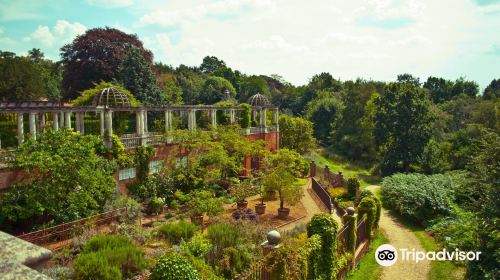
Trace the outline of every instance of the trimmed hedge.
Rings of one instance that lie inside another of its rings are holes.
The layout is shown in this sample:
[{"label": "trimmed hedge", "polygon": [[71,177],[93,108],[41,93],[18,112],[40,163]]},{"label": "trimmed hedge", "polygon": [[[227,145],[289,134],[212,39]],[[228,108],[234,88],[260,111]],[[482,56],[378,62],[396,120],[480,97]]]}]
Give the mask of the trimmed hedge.
[{"label": "trimmed hedge", "polygon": [[375,201],[375,197],[365,197],[360,203],[358,206],[358,213],[359,217],[366,216],[366,232],[368,237],[371,238],[373,234],[373,230],[376,226],[375,221],[376,223],[377,204]]},{"label": "trimmed hedge", "polygon": [[406,218],[425,224],[434,219],[440,216],[449,215],[452,211],[451,202],[454,196],[453,191],[453,185],[450,178],[441,174],[429,176],[421,174],[396,174],[389,177],[384,178],[382,185],[382,196],[384,204],[388,208],[392,209]]}]

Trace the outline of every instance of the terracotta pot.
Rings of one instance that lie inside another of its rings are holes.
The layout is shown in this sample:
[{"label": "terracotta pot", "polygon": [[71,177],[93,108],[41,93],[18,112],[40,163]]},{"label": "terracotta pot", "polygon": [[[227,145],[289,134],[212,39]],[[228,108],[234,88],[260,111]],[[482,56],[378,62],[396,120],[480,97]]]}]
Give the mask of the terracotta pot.
[{"label": "terracotta pot", "polygon": [[201,215],[190,216],[191,221],[193,224],[202,226],[203,224],[204,217],[205,216]]},{"label": "terracotta pot", "polygon": [[237,207],[238,209],[247,208],[248,202],[249,201],[244,200],[242,201],[237,201]]},{"label": "terracotta pot", "polygon": [[255,205],[255,210],[256,214],[261,215],[265,213],[266,208],[266,204],[260,204],[260,203]]},{"label": "terracotta pot", "polygon": [[279,208],[278,211],[278,218],[281,219],[285,219],[289,216],[290,210],[289,208]]}]

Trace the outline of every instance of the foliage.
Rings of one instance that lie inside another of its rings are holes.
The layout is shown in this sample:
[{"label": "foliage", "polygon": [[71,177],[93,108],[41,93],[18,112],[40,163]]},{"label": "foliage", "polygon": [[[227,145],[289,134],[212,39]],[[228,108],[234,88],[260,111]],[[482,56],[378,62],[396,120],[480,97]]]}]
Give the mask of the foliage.
[{"label": "foliage", "polygon": [[191,223],[187,223],[182,220],[176,223],[167,223],[163,225],[158,229],[158,233],[162,236],[172,244],[179,244],[183,240],[187,242],[192,238],[199,229],[199,227]]},{"label": "foliage", "polygon": [[443,175],[436,175],[428,176],[420,174],[396,174],[389,177],[384,178],[382,185],[382,196],[384,204],[389,208],[394,210],[402,216],[425,224],[441,215],[447,215],[451,213],[451,207],[450,203],[453,198],[453,189],[451,179]]},{"label": "foliage", "polygon": [[301,154],[304,154],[310,151],[315,145],[315,139],[313,135],[313,123],[309,121],[299,117],[293,117],[286,115],[279,115],[280,141],[280,148],[284,148],[295,151]]},{"label": "foliage", "polygon": [[233,219],[237,221],[240,220],[244,220],[253,222],[257,222],[258,218],[256,214],[252,209],[246,208],[238,208],[240,209],[236,209],[231,215]]},{"label": "foliage", "polygon": [[344,110],[344,106],[340,99],[327,92],[324,92],[319,99],[315,99],[308,103],[305,112],[305,117],[313,123],[314,133],[314,137],[320,142],[324,144],[329,142],[329,137],[331,132],[337,130],[337,125],[342,117],[342,111]]},{"label": "foliage", "polygon": [[418,160],[420,163],[423,172],[427,174],[433,174],[442,173],[450,168],[450,165],[447,158],[447,155],[443,148],[434,139],[430,139],[424,148],[423,153],[419,156]]},{"label": "foliage", "polygon": [[431,136],[431,129],[430,124],[433,119],[429,111],[430,101],[424,92],[412,86],[408,83],[390,83],[385,88],[385,94],[376,99],[376,105],[378,109],[375,114],[375,126],[374,131],[375,139],[377,144],[383,146],[383,154],[381,170],[383,175],[388,175],[400,171],[408,172],[411,163],[415,163]]},{"label": "foliage", "polygon": [[203,94],[200,97],[200,101],[204,104],[213,104],[220,101],[230,101],[224,99],[226,98],[225,93],[226,89],[229,93],[228,98],[232,99],[236,96],[236,91],[232,84],[227,80],[221,77],[212,76],[206,79],[202,89]]},{"label": "foliage", "polygon": [[51,267],[42,269],[40,272],[45,275],[49,277],[50,279],[63,280],[67,280],[74,279],[73,272],[69,267],[63,266],[53,266]]},{"label": "foliage", "polygon": [[197,258],[203,258],[208,252],[212,246],[212,245],[206,236],[202,232],[198,231],[196,232],[195,232],[190,241],[186,241],[183,239],[180,243],[181,248],[185,251],[190,253],[189,254]]},{"label": "foliage", "polygon": [[192,216],[203,215],[205,212],[209,217],[213,217],[223,213],[224,209],[222,205],[222,200],[213,196],[212,192],[205,190],[195,190],[191,192],[186,196],[185,205],[190,209],[189,212]]},{"label": "foliage", "polygon": [[356,198],[356,195],[360,188],[360,183],[357,177],[351,177],[347,179],[346,188],[347,186],[347,191],[351,199]]},{"label": "foliage", "polygon": [[299,154],[295,151],[284,148],[280,149],[274,153],[268,155],[264,160],[264,167],[268,172],[277,169],[283,168],[290,172],[294,177],[300,177],[308,174],[309,168],[309,163]]},{"label": "foliage", "polygon": [[336,187],[338,188],[327,188],[327,191],[332,199],[336,199],[347,198],[348,194],[347,190],[346,189],[341,187]]},{"label": "foliage", "polygon": [[299,202],[303,195],[302,185],[298,184],[295,184],[296,179],[289,171],[284,168],[277,168],[270,173],[265,175],[261,183],[265,186],[266,191],[277,191],[279,195],[280,203],[280,208],[283,209],[285,201],[290,205],[294,205]]},{"label": "foliage", "polygon": [[251,125],[251,117],[252,109],[251,105],[250,105],[246,103],[243,103],[238,106],[243,107],[244,110],[241,110],[240,112],[239,119],[239,123],[241,128],[249,128]]},{"label": "foliage", "polygon": [[483,99],[491,99],[500,98],[500,79],[493,79],[490,83],[484,90],[483,95]]},{"label": "foliage", "polygon": [[159,259],[153,269],[152,268],[150,279],[153,280],[202,280],[199,274],[193,267],[186,258],[172,251],[170,251]]},{"label": "foliage", "polygon": [[138,39],[137,35],[130,35],[113,28],[105,27],[107,28],[95,28],[87,30],[85,34],[77,36],[71,43],[66,45],[61,48],[61,56],[64,69],[63,76],[62,86],[64,90],[64,100],[70,100],[76,98],[80,92],[91,87],[93,83],[101,81],[108,81],[119,80],[119,70],[123,61],[124,61],[132,49],[138,49],[149,65],[151,64],[153,56],[151,52],[143,48],[142,42]]},{"label": "foliage", "polygon": [[132,198],[125,195],[121,195],[120,190],[116,189],[112,197],[106,203],[103,210],[105,211],[109,211],[126,207],[127,211],[126,216],[121,214],[120,219],[121,222],[127,222],[132,223],[136,222],[139,218],[141,214],[142,209],[142,205],[138,202]]},{"label": "foliage", "polygon": [[255,186],[253,186],[251,181],[249,180],[245,180],[237,184],[232,184],[229,189],[229,193],[236,198],[236,201],[243,201],[247,198],[257,193]]},{"label": "foliage", "polygon": [[163,208],[165,205],[165,201],[163,198],[154,196],[156,197],[154,197],[151,198],[148,204],[148,209],[149,213],[158,215],[158,214],[162,212]]},{"label": "foliage", "polygon": [[366,233],[369,238],[373,238],[373,231],[378,225],[376,224],[377,214],[377,206],[374,197],[367,197],[360,201],[360,202],[358,206],[358,213],[359,217],[367,216],[366,217]]},{"label": "foliage", "polygon": [[156,84],[156,78],[151,68],[151,62],[142,54],[143,50],[136,47],[132,47],[120,65],[118,76],[124,87],[131,91],[138,100],[145,104],[153,104],[158,105],[165,104],[165,96],[163,96],[161,91]]},{"label": "foliage", "polygon": [[100,211],[113,192],[116,184],[112,176],[116,166],[97,155],[96,148],[102,150],[102,143],[98,137],[90,135],[83,135],[63,129],[56,132],[49,129],[36,140],[29,138],[14,152],[14,166],[25,171],[23,178],[8,191],[0,196],[0,222],[6,230],[10,226],[22,225],[23,221],[30,221],[30,224],[35,225],[53,220],[58,223],[70,221],[92,215]]},{"label": "foliage", "polygon": [[453,251],[457,248],[462,251],[474,251],[478,246],[478,223],[477,218],[473,213],[464,211],[455,206],[454,209],[453,214],[449,216],[441,218],[433,222],[433,225],[427,229],[432,233],[434,238],[449,251]]},{"label": "foliage", "polygon": [[222,223],[217,223],[209,225],[207,229],[207,237],[210,241],[213,247],[216,252],[220,252],[224,248],[231,247],[235,247],[239,244],[244,242],[244,235],[240,227],[234,224],[226,223],[220,222]]},{"label": "foliage", "polygon": [[155,152],[154,148],[148,145],[145,146],[143,145],[137,147],[135,152],[134,154],[137,172],[137,182],[142,183],[146,182],[148,176],[150,171],[149,168],[149,163]]},{"label": "foliage", "polygon": [[357,218],[355,215],[351,215],[353,216],[347,214],[342,217],[342,221],[344,226],[347,226],[347,235],[346,244],[345,246],[348,252],[354,255],[355,253],[356,245],[357,225]]},{"label": "foliage", "polygon": [[85,245],[83,251],[75,261],[73,265],[75,272],[76,279],[122,279],[122,275],[127,278],[140,271],[146,266],[144,254],[140,249],[136,248],[128,238],[120,236],[106,236],[105,235],[92,237]]},{"label": "foliage", "polygon": [[335,278],[333,267],[335,262],[336,252],[336,235],[338,227],[337,222],[328,214],[322,213],[320,214],[315,214],[311,220],[307,223],[307,236],[311,237],[316,234],[320,236],[322,245],[321,250],[315,257],[311,258],[308,271],[307,279],[333,279]]},{"label": "foliage", "polygon": [[222,257],[219,261],[219,266],[222,273],[225,277],[231,279],[248,267],[251,262],[251,255],[246,248],[240,246],[235,247],[227,247],[222,250]]},{"label": "foliage", "polygon": [[[130,100],[131,106],[137,107],[142,104],[126,89],[119,85],[109,82],[101,81],[97,83],[97,82],[92,83],[91,87],[82,91],[80,95],[74,100],[72,102],[72,106],[91,106],[93,101],[94,96],[101,92],[106,88],[111,87],[115,88],[123,93],[128,96],[129,100]],[[112,103],[111,102],[110,106],[117,105]]]}]

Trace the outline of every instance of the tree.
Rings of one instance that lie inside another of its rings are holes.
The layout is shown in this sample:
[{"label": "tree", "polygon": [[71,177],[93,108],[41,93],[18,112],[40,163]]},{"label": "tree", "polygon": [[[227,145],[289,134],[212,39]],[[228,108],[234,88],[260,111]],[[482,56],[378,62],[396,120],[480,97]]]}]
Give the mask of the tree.
[{"label": "tree", "polygon": [[21,181],[0,197],[0,223],[6,227],[12,226],[14,228],[27,224],[33,226],[52,221],[57,223],[66,222],[82,218],[97,213],[111,196],[115,189],[116,183],[112,176],[117,167],[95,153],[105,150],[99,137],[90,135],[83,135],[63,129],[58,131],[49,130],[36,140],[29,138],[14,152],[14,166],[25,171],[24,176]]},{"label": "tree", "polygon": [[40,68],[26,57],[8,57],[0,59],[0,77],[2,77],[0,84],[0,96],[2,101],[23,101],[38,100],[47,96],[43,78],[39,72]]},{"label": "tree", "polygon": [[44,56],[43,52],[39,49],[38,48],[34,48],[28,51],[28,58],[30,58],[30,60],[36,63],[39,63],[43,61],[44,60]]},{"label": "tree", "polygon": [[157,78],[160,88],[165,99],[165,103],[168,105],[178,105],[183,104],[182,94],[182,88],[177,84],[176,79],[174,75],[169,73],[162,73]]},{"label": "tree", "polygon": [[375,114],[375,123],[374,134],[377,145],[382,146],[383,156],[381,169],[384,175],[391,174],[398,171],[403,171],[408,172],[411,164],[416,162],[419,156],[430,139],[432,131],[431,127],[433,118],[430,112],[430,101],[425,93],[410,83],[389,83],[385,89],[385,94],[376,99],[377,110]]},{"label": "tree", "polygon": [[219,60],[217,57],[213,56],[207,56],[205,57],[204,57],[203,61],[200,67],[201,72],[210,75],[214,75],[214,73],[220,69],[226,68],[226,64],[223,60]]},{"label": "tree", "polygon": [[337,125],[341,118],[344,107],[343,103],[337,98],[332,96],[327,92],[323,92],[318,99],[315,99],[308,103],[305,112],[305,117],[313,123],[314,131],[314,135],[318,140],[324,144],[328,143],[330,134],[337,128]]},{"label": "tree", "polygon": [[238,97],[237,97],[240,102],[247,102],[250,97],[255,94],[259,93],[264,95],[270,98],[270,90],[267,81],[261,77],[257,76],[250,76],[248,77],[243,77],[240,79],[238,91]]},{"label": "tree", "polygon": [[279,115],[280,139],[280,148],[284,148],[288,149],[293,150],[301,154],[304,154],[310,151],[315,145],[315,139],[313,135],[313,123],[302,118],[298,117],[293,117],[286,115]]},{"label": "tree", "polygon": [[280,202],[280,209],[286,208],[284,206],[285,201],[290,205],[294,205],[299,202],[303,195],[303,191],[301,186],[299,184],[295,184],[296,179],[292,173],[284,168],[280,167],[275,169],[271,172],[265,175],[262,182],[265,187],[266,191],[277,191],[279,196]]},{"label": "tree", "polygon": [[191,68],[184,65],[180,65],[176,70],[176,76],[178,85],[181,87],[183,96],[182,97],[184,103],[189,104],[199,104],[200,97],[202,93],[202,89],[205,82],[204,76],[196,69]]},{"label": "tree", "polygon": [[413,86],[417,88],[421,86],[420,80],[419,78],[407,73],[403,73],[405,74],[399,74],[397,77],[397,82],[400,83],[405,83]]},{"label": "tree", "polygon": [[452,95],[455,96],[462,94],[462,93],[468,96],[472,97],[476,97],[479,92],[479,87],[477,83],[473,81],[469,81],[464,78],[465,77],[460,77],[460,78],[456,80],[452,90]]},{"label": "tree", "polygon": [[442,173],[450,168],[450,165],[448,161],[447,154],[436,140],[432,139],[427,143],[422,153],[419,157],[419,161],[423,172],[427,174],[433,174]]},{"label": "tree", "polygon": [[153,104],[158,105],[165,104],[165,98],[156,84],[156,79],[151,69],[151,67],[141,53],[139,49],[133,47],[121,64],[118,78],[123,83],[124,87],[130,91],[140,101],[145,104]]},{"label": "tree", "polygon": [[119,80],[119,71],[121,63],[128,55],[131,49],[136,47],[149,65],[152,64],[153,54],[149,51],[144,49],[142,43],[136,35],[127,34],[117,29],[107,27],[105,28],[96,28],[87,30],[86,33],[75,38],[72,43],[66,45],[61,48],[61,56],[64,69],[62,85],[64,92],[63,96],[65,100],[70,100],[76,98],[80,92],[91,87],[94,82]]},{"label": "tree", "polygon": [[232,85],[229,81],[221,77],[211,76],[205,82],[203,86],[203,93],[200,97],[200,101],[204,104],[212,104],[216,103],[220,101],[228,101],[230,100],[225,100],[226,96],[225,95],[226,89],[229,93],[229,98],[233,99],[236,95],[236,91]]},{"label": "tree", "polygon": [[453,97],[452,93],[453,85],[454,87],[454,82],[441,78],[430,76],[424,84],[423,87],[429,90],[430,95],[431,99],[434,103],[442,103],[449,100]]},{"label": "tree", "polygon": [[498,79],[493,79],[490,83],[485,89],[483,93],[483,99],[490,100],[488,99],[500,98],[500,78]]}]

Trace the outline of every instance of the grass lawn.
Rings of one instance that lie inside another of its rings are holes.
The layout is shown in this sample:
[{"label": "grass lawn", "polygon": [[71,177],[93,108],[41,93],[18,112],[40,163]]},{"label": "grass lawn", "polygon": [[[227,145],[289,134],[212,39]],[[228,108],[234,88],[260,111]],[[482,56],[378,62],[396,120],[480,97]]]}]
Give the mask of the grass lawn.
[{"label": "grass lawn", "polygon": [[379,279],[382,271],[380,265],[376,261],[374,255],[375,250],[382,244],[389,243],[384,234],[382,230],[379,230],[375,238],[372,242],[371,246],[369,250],[366,254],[361,260],[356,269],[350,272],[347,278],[349,280],[374,280]]},{"label": "grass lawn", "polygon": [[356,176],[360,179],[361,186],[365,187],[369,185],[377,184],[380,182],[380,178],[378,176],[374,176],[370,174],[369,170],[349,163],[339,161],[335,159],[323,148],[318,148],[305,157],[310,160],[314,160],[316,162],[317,166],[323,168],[327,165],[333,173],[342,172],[345,178]]}]

